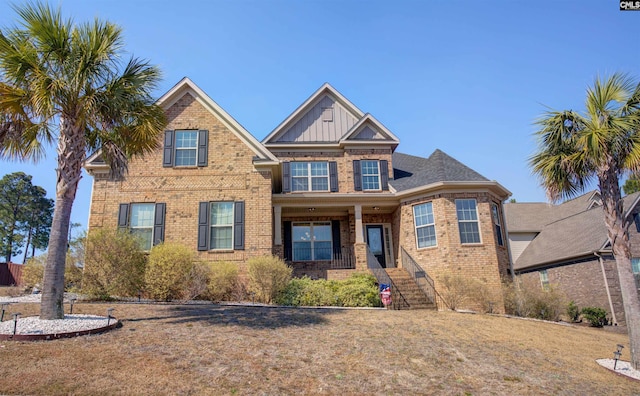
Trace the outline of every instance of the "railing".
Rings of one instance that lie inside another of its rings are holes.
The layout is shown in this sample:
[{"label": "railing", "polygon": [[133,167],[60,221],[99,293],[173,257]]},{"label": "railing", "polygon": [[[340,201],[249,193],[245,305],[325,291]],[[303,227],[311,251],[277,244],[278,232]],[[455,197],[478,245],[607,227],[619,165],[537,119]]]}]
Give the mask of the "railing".
[{"label": "railing", "polygon": [[331,247],[325,248],[303,248],[295,247],[289,249],[285,252],[286,262],[317,262],[319,263],[328,262],[331,269],[355,269],[355,259],[352,247],[343,247],[338,250]]},{"label": "railing", "polygon": [[367,246],[367,263],[368,269],[372,271],[379,284],[386,284],[390,286],[391,294],[392,308],[397,310],[410,307],[410,305],[394,283],[373,253],[372,253]]},{"label": "railing", "polygon": [[439,294],[435,288],[434,281],[410,255],[403,247],[401,247],[402,263],[403,268],[410,274],[427,297],[428,300],[435,305],[437,309],[442,306],[446,306],[450,308],[444,299]]}]

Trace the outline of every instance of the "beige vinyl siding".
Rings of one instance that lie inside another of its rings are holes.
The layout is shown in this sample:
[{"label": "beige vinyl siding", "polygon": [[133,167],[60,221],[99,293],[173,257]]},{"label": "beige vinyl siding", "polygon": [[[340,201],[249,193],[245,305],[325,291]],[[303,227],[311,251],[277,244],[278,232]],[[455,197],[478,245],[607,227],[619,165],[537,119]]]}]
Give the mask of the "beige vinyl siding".
[{"label": "beige vinyl siding", "polygon": [[513,262],[515,263],[519,257],[526,248],[535,237],[538,233],[509,233],[508,238]]}]

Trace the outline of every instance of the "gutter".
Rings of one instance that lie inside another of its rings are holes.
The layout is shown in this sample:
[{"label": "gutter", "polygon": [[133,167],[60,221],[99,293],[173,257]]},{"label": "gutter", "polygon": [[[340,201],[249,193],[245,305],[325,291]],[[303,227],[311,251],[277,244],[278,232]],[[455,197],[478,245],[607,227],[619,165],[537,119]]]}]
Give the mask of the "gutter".
[{"label": "gutter", "polygon": [[598,259],[601,266],[602,273],[604,281],[607,296],[611,312],[613,325],[617,327],[618,324],[613,305],[609,286],[607,279],[602,256],[595,251],[593,253]]}]

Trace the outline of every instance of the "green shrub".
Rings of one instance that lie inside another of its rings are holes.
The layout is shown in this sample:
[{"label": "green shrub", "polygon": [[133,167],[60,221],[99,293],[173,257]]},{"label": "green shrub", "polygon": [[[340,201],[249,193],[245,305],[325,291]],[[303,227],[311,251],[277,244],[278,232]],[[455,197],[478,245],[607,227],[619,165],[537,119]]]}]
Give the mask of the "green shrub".
[{"label": "green shrub", "polygon": [[207,284],[206,298],[215,301],[230,301],[237,290],[239,285],[238,275],[239,269],[237,264],[229,262],[217,262],[209,265],[208,268],[209,273],[208,286]]},{"label": "green shrub", "polygon": [[137,296],[143,285],[146,260],[146,255],[140,248],[139,240],[130,233],[111,229],[99,229],[91,232],[87,238],[84,257],[84,268],[82,280],[82,292],[95,299],[108,300],[115,296]]},{"label": "green shrub", "polygon": [[291,279],[284,290],[275,301],[279,304],[283,305],[300,306],[339,306],[362,307],[372,307],[381,306],[381,303],[375,278],[369,274],[354,274],[350,278],[341,281],[329,280],[313,280],[308,277],[298,278]]},{"label": "green shrub", "polygon": [[145,291],[149,297],[158,300],[168,301],[176,299],[190,299],[206,290],[207,281],[206,277],[208,270],[200,265],[195,265],[196,257],[193,251],[184,245],[177,243],[163,243],[153,247],[149,255],[145,276]]},{"label": "green shrub", "polygon": [[283,292],[291,278],[292,272],[292,268],[287,266],[284,261],[274,256],[263,256],[251,258],[248,262],[248,287],[250,292],[254,293],[257,301],[268,303],[275,301],[279,294]]},{"label": "green shrub", "polygon": [[336,294],[339,304],[346,307],[376,307],[382,305],[376,280],[374,276],[370,274],[356,273],[346,280],[338,282],[338,285]]},{"label": "green shrub", "polygon": [[580,310],[573,300],[568,303],[566,312],[570,322],[578,322],[580,314]]},{"label": "green shrub", "polygon": [[607,312],[603,309],[598,307],[586,307],[581,310],[582,316],[589,322],[592,327],[602,327],[608,323],[606,316]]}]

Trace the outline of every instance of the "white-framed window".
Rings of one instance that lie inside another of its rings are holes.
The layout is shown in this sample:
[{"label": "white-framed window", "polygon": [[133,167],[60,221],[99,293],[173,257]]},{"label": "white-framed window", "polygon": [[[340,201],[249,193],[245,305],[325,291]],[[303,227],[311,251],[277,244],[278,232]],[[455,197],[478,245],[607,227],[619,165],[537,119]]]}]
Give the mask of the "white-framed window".
[{"label": "white-framed window", "polygon": [[435,220],[434,219],[432,202],[429,202],[413,206],[416,239],[418,248],[422,248],[436,246]]},{"label": "white-framed window", "polygon": [[504,246],[504,239],[502,229],[501,222],[498,205],[494,203],[492,203],[491,207],[496,237],[497,242],[499,246]]},{"label": "white-framed window", "polygon": [[175,143],[175,166],[196,166],[197,162],[198,140],[198,130],[176,130]]},{"label": "white-framed window", "polygon": [[375,160],[361,160],[360,164],[361,166],[362,190],[366,191],[379,190],[381,189],[380,182],[380,170],[379,161]]},{"label": "white-framed window", "polygon": [[131,206],[130,222],[129,227],[132,234],[137,236],[140,240],[141,248],[146,251],[151,250],[153,239],[155,208],[155,203],[132,203]]},{"label": "white-framed window", "polygon": [[328,162],[292,162],[290,166],[292,191],[329,191],[329,169]]},{"label": "white-framed window", "polygon": [[632,258],[631,261],[633,274],[636,281],[636,285],[639,291],[640,291],[640,258]]},{"label": "white-framed window", "polygon": [[539,273],[541,285],[543,290],[549,290],[550,286],[549,285],[548,273],[547,270],[540,270]]},{"label": "white-framed window", "polygon": [[234,202],[211,202],[210,213],[210,234],[209,246],[210,250],[229,250],[233,249]]},{"label": "white-framed window", "polygon": [[293,261],[331,260],[332,256],[332,231],[331,222],[294,222],[292,225],[292,239]]},{"label": "white-framed window", "polygon": [[455,201],[459,228],[460,240],[462,244],[476,244],[481,243],[478,220],[477,207],[477,203],[475,199],[456,199]]}]

